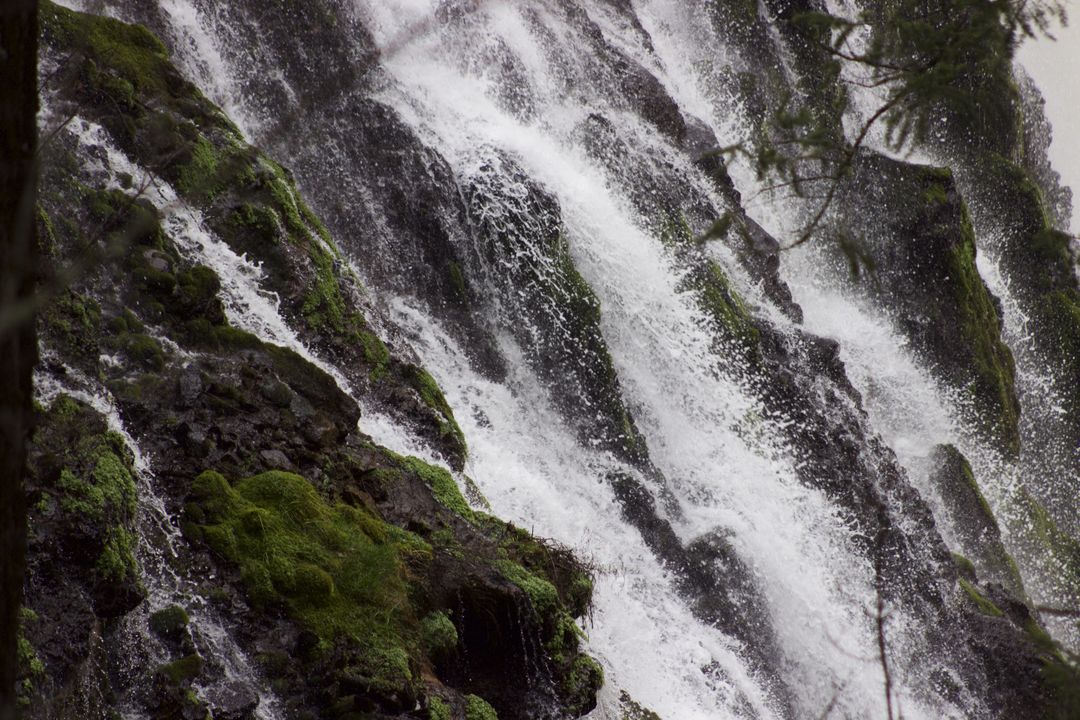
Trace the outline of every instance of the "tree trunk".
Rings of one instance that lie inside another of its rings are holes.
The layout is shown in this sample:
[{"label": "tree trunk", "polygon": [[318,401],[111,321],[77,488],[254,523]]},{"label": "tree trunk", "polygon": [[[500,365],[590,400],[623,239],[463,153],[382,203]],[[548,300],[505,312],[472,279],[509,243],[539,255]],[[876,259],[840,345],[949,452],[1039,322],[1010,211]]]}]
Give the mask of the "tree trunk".
[{"label": "tree trunk", "polygon": [[25,563],[26,525],[23,484],[27,445],[32,421],[32,372],[36,359],[36,341],[32,308],[37,240],[35,232],[37,115],[37,0],[1,0],[0,5],[0,76],[3,80],[3,98],[0,104],[0,720],[11,720],[15,714],[16,647]]}]

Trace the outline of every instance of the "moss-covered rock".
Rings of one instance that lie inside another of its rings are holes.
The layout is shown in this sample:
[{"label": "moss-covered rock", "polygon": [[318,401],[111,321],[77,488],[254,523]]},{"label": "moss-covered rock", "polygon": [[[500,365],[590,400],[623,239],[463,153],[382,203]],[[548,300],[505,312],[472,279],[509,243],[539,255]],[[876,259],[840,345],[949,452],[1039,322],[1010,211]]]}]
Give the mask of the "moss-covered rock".
[{"label": "moss-covered rock", "polygon": [[177,605],[170,605],[151,614],[149,618],[149,625],[152,631],[161,638],[171,642],[175,642],[181,639],[187,632],[189,620],[187,612],[181,607]]},{"label": "moss-covered rock", "polygon": [[416,695],[415,681],[422,666],[420,623],[411,611],[408,595],[407,563],[430,556],[431,548],[418,538],[383,522],[369,511],[342,504],[330,504],[322,500],[311,485],[299,476],[277,471],[241,480],[233,487],[218,473],[206,472],[195,481],[185,513],[185,530],[190,538],[206,543],[216,554],[237,567],[249,597],[257,608],[282,608],[317,639],[316,652],[326,653],[338,642],[348,642],[353,650],[349,670],[386,702],[395,697],[410,698]]},{"label": "moss-covered rock", "polygon": [[[377,706],[385,712],[405,711],[426,695],[428,711],[439,715],[442,701],[469,690],[494,702],[506,718],[522,717],[507,700],[515,693],[492,673],[528,673],[527,649],[516,644],[522,633],[539,633],[559,686],[558,699],[567,709],[592,707],[602,674],[581,662],[578,631],[570,613],[584,611],[592,589],[582,569],[569,555],[550,548],[509,525],[469,510],[447,471],[369,445],[370,455],[353,456],[353,471],[338,465],[328,487],[345,501],[324,499],[308,480],[292,473],[268,472],[231,483],[215,471],[201,474],[193,484],[184,511],[184,536],[211,550],[242,589],[257,618],[280,614],[302,631],[296,647],[284,646],[274,673],[305,697],[304,704],[327,708],[324,693],[337,686],[333,714]],[[448,684],[437,696],[425,680],[435,673]],[[461,656],[473,662],[469,675],[459,673]],[[448,538],[458,547],[469,547],[469,555],[451,553]],[[387,520],[408,518],[409,531]],[[392,510],[388,519],[381,515],[380,507]]]},{"label": "moss-covered rock", "polygon": [[106,617],[123,614],[140,601],[144,594],[135,560],[135,517],[137,506],[137,493],[131,456],[122,437],[108,430],[103,419],[87,406],[66,396],[60,396],[48,407],[34,442],[40,454],[36,456],[36,491],[50,513],[40,518],[42,533],[48,525],[58,534],[64,551],[86,560],[83,569],[89,571],[96,611]]},{"label": "moss-covered rock", "polygon": [[39,407],[29,458],[27,571],[24,591],[26,602],[19,644],[21,701],[34,715],[51,712],[63,717],[84,709],[103,712],[113,691],[107,674],[95,671],[105,662],[101,628],[135,608],[145,597],[135,553],[137,538],[136,529],[137,487],[131,455],[122,437],[110,431],[104,417],[82,401],[60,394],[46,406]]},{"label": "moss-covered rock", "polygon": [[1080,541],[1061,529],[1044,506],[1025,489],[1015,495],[1012,522],[1014,535],[1020,543],[1023,550],[1036,561],[1032,565],[1041,566],[1044,582],[1055,588],[1055,594],[1067,597],[1080,598]]},{"label": "moss-covered rock", "polygon": [[489,703],[479,696],[473,695],[467,695],[466,702],[465,720],[498,720],[498,716],[495,710]]},{"label": "moss-covered rock", "polygon": [[982,493],[966,458],[953,445],[937,445],[931,453],[930,461],[933,467],[929,479],[942,501],[948,525],[955,533],[961,555],[968,564],[974,563],[982,579],[1000,583],[1017,599],[1024,600],[1026,595],[1017,565],[1002,543],[1001,532],[997,519]]},{"label": "moss-covered rock", "polygon": [[[850,235],[860,238],[875,268],[872,280],[860,284],[861,290],[873,296],[892,317],[897,328],[909,341],[914,350],[928,359],[937,377],[958,395],[960,408],[967,422],[1008,456],[1019,452],[1019,405],[1016,395],[1013,355],[1001,339],[1002,322],[996,303],[977,272],[975,237],[968,211],[950,170],[906,163],[864,150],[857,159],[854,175],[842,191],[845,219]],[[837,264],[846,267],[846,259]]]},{"label": "moss-covered rock", "polygon": [[760,362],[760,333],[744,301],[734,288],[720,264],[709,255],[683,216],[677,215],[667,217],[661,232],[661,241],[673,254],[677,262],[687,270],[680,290],[693,293],[698,308],[704,313],[718,337],[716,351],[722,358],[734,350],[751,362]]},{"label": "moss-covered rock", "polygon": [[620,720],[661,720],[660,716],[656,713],[644,707],[630,696],[626,691],[622,691],[619,700],[619,706],[621,715]]},{"label": "moss-covered rock", "polygon": [[992,617],[1000,617],[1004,614],[993,602],[986,597],[968,580],[961,578],[958,582],[960,587],[969,601],[983,614]]}]

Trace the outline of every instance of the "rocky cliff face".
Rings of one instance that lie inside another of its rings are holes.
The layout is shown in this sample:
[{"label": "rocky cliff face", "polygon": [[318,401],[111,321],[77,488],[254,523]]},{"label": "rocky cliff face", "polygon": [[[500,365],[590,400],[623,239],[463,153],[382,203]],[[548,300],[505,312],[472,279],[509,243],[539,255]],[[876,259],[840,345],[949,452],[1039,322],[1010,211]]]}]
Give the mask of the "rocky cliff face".
[{"label": "rocky cliff face", "polygon": [[[38,423],[31,456],[29,569],[20,653],[26,717],[526,719],[594,717],[656,718],[633,694],[675,717],[801,718],[870,716],[893,691],[920,717],[1037,718],[1075,714],[1078,676],[1037,608],[1080,599],[1080,545],[1075,524],[1077,289],[1073,252],[1043,197],[1062,198],[1017,96],[994,128],[951,128],[932,168],[865,151],[842,189],[835,218],[863,237],[876,269],[873,281],[852,282],[843,258],[822,247],[812,268],[852,304],[875,311],[940,390],[961,432],[933,439],[914,464],[878,424],[874,392],[845,366],[845,342],[813,333],[781,251],[738,173],[709,151],[725,142],[714,114],[738,108],[759,125],[790,81],[840,133],[837,72],[788,18],[799,8],[706,3],[682,31],[725,56],[696,63],[701,96],[674,82],[669,31],[687,10],[624,2],[549,2],[512,10],[441,4],[413,25],[354,2],[195,4],[137,0],[89,4],[90,15],[48,2],[42,8],[43,156],[38,224],[43,244]],[[573,550],[495,517],[492,508],[564,533]],[[1011,288],[1007,305],[988,287],[984,251]],[[543,497],[533,476],[567,475],[563,496]],[[630,635],[659,638],[651,648],[613,631],[620,611],[637,624]],[[1055,370],[1036,389],[1029,368],[1043,361]],[[427,77],[458,86],[449,101]],[[1068,647],[1070,628],[1049,626]],[[581,512],[584,527],[557,522]]]}]

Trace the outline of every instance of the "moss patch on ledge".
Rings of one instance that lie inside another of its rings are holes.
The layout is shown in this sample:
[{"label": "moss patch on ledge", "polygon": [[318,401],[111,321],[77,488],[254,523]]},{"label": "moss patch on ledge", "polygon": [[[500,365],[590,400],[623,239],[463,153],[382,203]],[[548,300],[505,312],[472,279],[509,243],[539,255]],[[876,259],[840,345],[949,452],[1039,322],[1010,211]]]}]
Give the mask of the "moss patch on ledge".
[{"label": "moss patch on ledge", "polygon": [[994,603],[983,595],[979,591],[973,584],[964,578],[960,578],[958,582],[961,588],[980,613],[993,617],[1002,617],[1003,613]]},{"label": "moss patch on ledge", "polygon": [[940,496],[945,514],[941,519],[950,527],[958,545],[957,549],[963,553],[961,565],[972,565],[969,579],[974,579],[976,565],[982,580],[999,583],[1017,600],[1024,601],[1027,596],[1019,570],[1013,558],[1003,545],[998,520],[982,492],[967,459],[954,445],[937,445],[930,453],[931,469],[927,480]]},{"label": "moss patch on ledge", "polygon": [[[123,438],[112,431],[82,435],[68,451],[54,486],[59,507],[72,523],[91,523],[94,527],[98,552],[93,568],[101,579],[110,583],[138,583],[138,573],[134,557],[135,541],[133,527],[137,506],[137,494],[131,458]],[[61,396],[50,406],[47,416],[50,421],[67,424],[83,422],[84,408],[66,396]]]},{"label": "moss patch on ledge", "polygon": [[[597,664],[580,653],[581,634],[570,613],[583,613],[591,597],[591,584],[583,568],[568,555],[505,523],[467,508],[449,473],[417,460],[382,451],[394,467],[377,470],[378,481],[397,487],[422,480],[438,503],[453,513],[414,522],[418,535],[386,522],[366,500],[350,504],[324,499],[308,481],[297,475],[274,470],[231,483],[213,470],[202,473],[194,482],[183,515],[183,531],[188,539],[206,546],[231,569],[257,614],[281,612],[313,637],[303,661],[315,673],[330,672],[335,681],[361,690],[340,699],[342,712],[372,700],[385,710],[404,711],[426,696],[428,711],[439,717],[446,698],[456,697],[455,708],[464,701],[459,691],[429,684],[439,668],[456,666],[468,649],[456,623],[477,623],[483,615],[462,616],[465,605],[484,612],[525,607],[509,580],[528,598],[531,616],[519,632],[538,633],[558,686],[558,695],[568,712],[576,715],[591,709],[604,674]],[[468,557],[449,554],[438,537],[441,531],[472,550]],[[466,705],[481,718],[495,712],[487,702],[469,701]],[[447,583],[444,573],[463,571],[472,574]],[[523,657],[536,650],[518,649]]]},{"label": "moss patch on ledge", "polygon": [[60,395],[40,414],[34,438],[33,487],[36,506],[30,517],[30,531],[40,535],[50,548],[67,562],[72,581],[83,583],[97,613],[101,617],[115,617],[128,611],[141,601],[145,594],[135,556],[137,538],[135,526],[138,499],[133,460],[123,437],[109,430],[104,418],[89,406],[66,395]]},{"label": "moss patch on ledge", "polygon": [[203,541],[224,559],[238,567],[250,600],[258,607],[280,607],[318,638],[320,651],[327,651],[342,638],[361,649],[354,668],[385,694],[412,686],[419,670],[420,625],[412,613],[409,598],[408,562],[430,557],[431,547],[417,537],[387,524],[368,510],[324,501],[304,478],[283,472],[271,472],[240,480],[234,486],[216,472],[205,472],[196,479],[184,516],[186,536]]}]

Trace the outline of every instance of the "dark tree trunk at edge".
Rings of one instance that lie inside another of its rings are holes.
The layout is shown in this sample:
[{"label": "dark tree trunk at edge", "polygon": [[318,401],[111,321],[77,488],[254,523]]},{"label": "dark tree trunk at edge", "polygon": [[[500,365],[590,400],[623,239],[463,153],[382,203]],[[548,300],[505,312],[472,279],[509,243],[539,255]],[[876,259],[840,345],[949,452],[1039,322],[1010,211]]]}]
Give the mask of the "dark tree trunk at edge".
[{"label": "dark tree trunk at edge", "polygon": [[0,720],[11,720],[15,713],[16,646],[25,562],[26,519],[23,486],[27,445],[32,421],[32,370],[37,357],[33,315],[30,311],[34,286],[36,245],[35,228],[36,175],[35,171],[37,92],[37,0],[1,0],[0,5],[0,209]]}]

